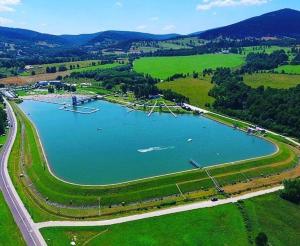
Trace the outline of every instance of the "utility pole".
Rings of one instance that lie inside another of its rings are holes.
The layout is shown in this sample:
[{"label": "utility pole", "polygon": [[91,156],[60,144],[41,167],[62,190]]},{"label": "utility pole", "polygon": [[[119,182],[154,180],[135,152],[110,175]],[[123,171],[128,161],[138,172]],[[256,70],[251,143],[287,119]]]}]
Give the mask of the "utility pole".
[{"label": "utility pole", "polygon": [[99,208],[98,215],[101,216],[101,203],[100,205],[101,198],[99,196]]}]

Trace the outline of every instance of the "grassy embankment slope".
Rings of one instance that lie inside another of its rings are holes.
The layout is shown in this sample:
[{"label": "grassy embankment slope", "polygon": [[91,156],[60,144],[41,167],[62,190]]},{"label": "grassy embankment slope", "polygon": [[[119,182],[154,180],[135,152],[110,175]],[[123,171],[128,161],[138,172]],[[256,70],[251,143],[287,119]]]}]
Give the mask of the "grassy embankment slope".
[{"label": "grassy embankment slope", "polygon": [[258,233],[265,232],[269,238],[270,245],[294,246],[300,239],[300,233],[298,229],[300,226],[300,206],[291,203],[280,198],[277,193],[245,200],[242,206],[247,217],[247,221],[245,224],[245,216],[240,211],[237,206],[233,204],[220,206],[212,208],[208,208],[143,220],[116,225],[102,227],[60,228],[45,228],[41,230],[44,237],[56,245],[68,245],[76,236],[78,245],[163,245],[249,245],[248,237],[254,239]]},{"label": "grassy embankment slope", "polygon": [[208,97],[208,92],[213,88],[213,84],[210,82],[211,78],[209,77],[202,77],[199,79],[187,78],[183,79],[179,79],[174,81],[168,82],[163,82],[158,84],[158,88],[161,89],[165,90],[170,89],[173,91],[183,95],[189,98],[190,100],[190,104],[200,107],[205,107],[206,103],[212,104],[214,100],[215,99],[209,96]]},{"label": "grassy embankment slope", "polygon": [[[126,184],[109,186],[104,187],[98,186],[81,186],[69,184],[60,181],[53,177],[46,166],[43,158],[35,129],[26,116],[13,104],[14,109],[16,113],[19,125],[17,135],[9,161],[9,172],[12,178],[13,182],[23,201],[35,221],[40,221],[61,218],[77,218],[98,217],[99,209],[98,211],[99,197],[101,197],[101,210],[102,216],[108,216],[123,212],[138,212],[147,209],[155,209],[166,206],[183,203],[185,199],[180,194],[178,187],[180,187],[186,198],[194,200],[205,199],[216,194],[212,181],[207,176],[203,170],[194,170],[189,172],[164,176],[159,178],[151,178],[141,181],[130,182]],[[265,177],[267,175],[276,174],[295,166],[298,160],[295,152],[288,146],[282,143],[278,142],[279,152],[269,157],[265,157],[249,161],[243,161],[235,165],[226,165],[210,168],[210,172],[219,182],[222,186],[229,186],[235,183],[245,182],[249,179]],[[268,184],[268,179],[263,179],[263,182],[258,185],[251,185],[250,189],[264,186]],[[45,198],[51,202],[64,205],[64,207],[58,207],[52,204],[46,203]],[[20,173],[26,173],[31,180],[19,177]],[[82,209],[82,206],[94,206],[87,209]],[[23,137],[21,129],[22,124],[24,131]],[[39,190],[39,194],[36,193],[35,189]],[[276,180],[274,184],[282,180]],[[20,164],[24,161],[24,166]]]},{"label": "grassy embankment slope", "polygon": [[219,67],[221,63],[223,67],[228,67],[233,68],[241,66],[244,62],[244,57],[240,55],[230,54],[227,55],[223,54],[208,54],[204,55],[186,56],[162,57],[148,57],[139,59],[134,61],[134,67],[135,71],[146,74],[149,74],[153,77],[163,79],[163,80],[177,73],[183,73],[185,74],[190,73],[190,75],[194,71],[198,72],[202,72],[204,69],[211,68],[213,69]]},{"label": "grassy embankment slope", "polygon": [[253,74],[250,74],[252,75],[246,74],[244,77],[244,82],[248,85],[254,88],[258,88],[256,87],[262,86],[280,89],[286,89],[297,86],[300,82],[300,75],[279,74],[267,73],[257,73]]},{"label": "grassy embankment slope", "polygon": [[14,221],[13,217],[7,205],[1,192],[0,190],[0,245],[12,246],[17,245],[19,246],[26,245],[20,232],[17,226]]}]

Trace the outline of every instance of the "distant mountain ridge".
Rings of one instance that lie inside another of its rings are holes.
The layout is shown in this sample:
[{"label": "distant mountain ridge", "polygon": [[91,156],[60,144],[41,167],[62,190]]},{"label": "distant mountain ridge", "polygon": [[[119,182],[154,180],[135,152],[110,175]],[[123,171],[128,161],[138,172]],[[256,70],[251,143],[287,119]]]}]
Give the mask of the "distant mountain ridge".
[{"label": "distant mountain ridge", "polygon": [[276,11],[272,12],[255,17],[230,25],[223,27],[208,30],[197,35],[196,36],[200,38],[207,39],[214,39],[219,37],[236,38],[242,38],[253,37],[257,38],[268,37],[284,37],[295,38],[300,39],[300,11],[295,10],[291,9],[283,9]]}]

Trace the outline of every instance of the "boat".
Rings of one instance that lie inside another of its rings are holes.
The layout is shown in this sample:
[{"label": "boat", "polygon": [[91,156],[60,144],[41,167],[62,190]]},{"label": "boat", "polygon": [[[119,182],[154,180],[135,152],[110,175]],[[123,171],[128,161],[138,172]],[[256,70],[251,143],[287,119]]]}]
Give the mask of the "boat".
[{"label": "boat", "polygon": [[192,139],[188,139],[187,142],[192,142],[193,140]]}]

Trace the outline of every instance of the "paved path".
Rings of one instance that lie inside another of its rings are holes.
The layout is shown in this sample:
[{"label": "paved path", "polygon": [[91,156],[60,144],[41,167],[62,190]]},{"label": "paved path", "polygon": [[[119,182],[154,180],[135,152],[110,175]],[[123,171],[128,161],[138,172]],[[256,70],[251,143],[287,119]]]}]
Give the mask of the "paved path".
[{"label": "paved path", "polygon": [[8,118],[12,126],[9,131],[8,138],[6,143],[3,147],[0,154],[0,186],[3,193],[5,199],[11,211],[15,221],[19,228],[28,246],[35,246],[46,245],[46,244],[39,231],[36,227],[32,219],[24,206],[13,185],[9,175],[7,167],[8,161],[8,157],[11,151],[14,140],[15,140],[17,129],[16,119],[11,107],[7,101],[5,100],[7,107],[7,112]]},{"label": "paved path", "polygon": [[70,227],[93,226],[104,226],[118,224],[133,221],[149,218],[178,213],[198,209],[204,208],[213,207],[226,204],[234,203],[240,200],[244,200],[258,196],[275,192],[283,189],[283,186],[279,186],[272,188],[268,189],[250,193],[235,197],[224,199],[214,202],[210,201],[206,201],[189,204],[166,209],[162,210],[155,211],[147,213],[118,218],[114,219],[97,221],[53,221],[38,223],[36,225],[37,228],[52,227]]}]

